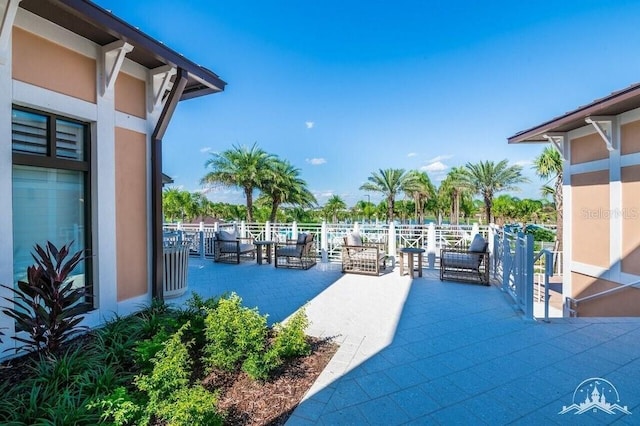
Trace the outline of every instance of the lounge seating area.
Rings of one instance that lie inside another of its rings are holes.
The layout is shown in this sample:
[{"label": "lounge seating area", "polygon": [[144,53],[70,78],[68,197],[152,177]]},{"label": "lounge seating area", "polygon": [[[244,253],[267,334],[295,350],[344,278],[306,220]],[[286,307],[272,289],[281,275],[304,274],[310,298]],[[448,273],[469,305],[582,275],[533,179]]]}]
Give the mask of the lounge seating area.
[{"label": "lounge seating area", "polygon": [[253,238],[240,238],[236,232],[216,231],[214,238],[214,261],[217,262],[232,263],[239,264],[242,257],[254,259],[256,254],[256,247],[253,243]]},{"label": "lounge seating area", "polygon": [[477,234],[468,248],[445,248],[441,249],[440,258],[440,280],[461,281],[466,282],[477,283],[489,286],[489,259],[488,244],[480,234]]},{"label": "lounge seating area", "polygon": [[283,243],[276,243],[275,248],[275,259],[274,264],[276,268],[282,267],[285,268],[293,268],[306,270],[316,265],[316,259],[317,255],[315,247],[314,237],[314,233],[299,233],[297,239],[287,241]]},{"label": "lounge seating area", "polygon": [[352,273],[370,275],[379,275],[386,267],[387,255],[385,251],[386,243],[382,242],[365,242],[360,234],[356,233],[351,233],[343,238],[342,255],[342,273]]}]

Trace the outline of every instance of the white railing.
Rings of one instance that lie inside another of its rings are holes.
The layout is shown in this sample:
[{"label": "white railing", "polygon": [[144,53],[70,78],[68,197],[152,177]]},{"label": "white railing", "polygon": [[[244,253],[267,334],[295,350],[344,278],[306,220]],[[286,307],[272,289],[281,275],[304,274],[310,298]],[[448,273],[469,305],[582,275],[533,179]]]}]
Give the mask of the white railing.
[{"label": "white railing", "polygon": [[534,266],[533,235],[520,233],[516,234],[508,233],[497,227],[492,226],[491,230],[493,242],[492,253],[494,264],[494,278],[499,279],[502,284],[502,290],[510,295],[519,308],[523,310],[526,319],[534,319],[533,305],[534,301]]},{"label": "white railing", "polygon": [[205,257],[213,257],[213,234],[220,229],[235,229],[241,237],[251,237],[257,240],[269,240],[283,242],[289,239],[296,239],[299,232],[309,232],[315,235],[317,255],[323,262],[340,262],[343,237],[354,231],[358,231],[366,241],[383,242],[387,244],[387,252],[393,256],[397,256],[397,250],[402,247],[417,247],[424,248],[439,258],[440,248],[466,246],[477,232],[488,238],[489,230],[488,226],[468,225],[403,225],[344,223],[314,223],[310,224],[300,223],[250,223],[241,222],[235,223],[216,224],[209,226],[202,224],[164,224],[165,236],[189,241],[190,255]]}]

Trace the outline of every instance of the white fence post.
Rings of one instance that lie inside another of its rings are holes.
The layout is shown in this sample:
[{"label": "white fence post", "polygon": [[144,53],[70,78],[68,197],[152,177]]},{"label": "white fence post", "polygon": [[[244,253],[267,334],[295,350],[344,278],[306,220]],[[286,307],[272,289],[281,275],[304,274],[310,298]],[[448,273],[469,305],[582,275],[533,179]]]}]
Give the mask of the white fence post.
[{"label": "white fence post", "polygon": [[205,259],[205,237],[204,226],[204,222],[201,221],[199,225],[199,251],[201,259]]},{"label": "white fence post", "polygon": [[326,222],[325,220],[322,221],[321,230],[321,259],[322,263],[328,263],[328,234]]},{"label": "white fence post", "polygon": [[435,227],[434,223],[430,223],[428,228],[427,241],[427,260],[429,269],[435,269],[436,247]]},{"label": "white fence post", "polygon": [[396,234],[395,225],[393,221],[392,220],[389,224],[388,239],[389,237],[388,244],[388,249],[389,255],[393,257],[393,261],[395,265],[395,260],[397,252],[396,241]]},{"label": "white fence post", "polygon": [[358,234],[360,231],[360,227],[358,222],[356,222],[358,221],[354,222],[353,231],[354,234]]},{"label": "white fence post", "polygon": [[298,234],[298,228],[297,221],[293,221],[292,224],[292,234],[291,239],[297,240]]},{"label": "white fence post", "polygon": [[265,227],[264,240],[266,241],[270,241],[272,240],[271,235],[271,225],[270,221],[266,221],[265,223]]},{"label": "white fence post", "polygon": [[245,238],[246,238],[246,225],[245,221],[241,221],[240,233],[240,237]]}]

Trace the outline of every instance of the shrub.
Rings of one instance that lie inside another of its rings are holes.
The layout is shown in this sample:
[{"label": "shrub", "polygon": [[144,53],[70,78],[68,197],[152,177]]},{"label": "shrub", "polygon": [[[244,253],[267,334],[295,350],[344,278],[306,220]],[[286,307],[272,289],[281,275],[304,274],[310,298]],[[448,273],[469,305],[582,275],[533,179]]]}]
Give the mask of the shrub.
[{"label": "shrub", "polygon": [[305,332],[309,324],[304,307],[294,313],[284,325],[276,324],[274,327],[276,333],[273,344],[278,356],[286,358],[307,355],[309,355],[311,349],[306,336]]},{"label": "shrub", "polygon": [[218,307],[207,315],[205,322],[205,332],[207,343],[204,349],[205,355],[204,362],[219,368],[231,371],[238,367],[246,358],[253,354],[259,354],[264,351],[267,333],[266,316],[261,316],[256,309],[249,309],[241,305],[242,299],[233,293],[229,298],[220,299]]},{"label": "shrub", "polygon": [[12,337],[23,344],[16,350],[42,351],[46,350],[51,352],[57,350],[62,342],[87,328],[79,326],[87,307],[80,301],[86,297],[85,287],[74,288],[73,281],[68,279],[75,267],[83,260],[81,251],[74,254],[66,261],[71,243],[59,249],[48,241],[46,249],[37,244],[33,256],[36,264],[27,268],[28,282],[18,282],[17,288],[2,285],[14,293],[14,298],[4,298],[15,306],[12,308],[6,308],[1,311],[16,321],[16,330],[28,333],[28,338],[17,336]]},{"label": "shrub", "polygon": [[192,362],[188,352],[193,342],[182,342],[183,333],[189,328],[190,324],[187,322],[165,342],[163,349],[161,349],[153,360],[153,371],[148,375],[143,375],[137,376],[135,381],[138,389],[146,393],[148,397],[147,414],[152,416],[166,404],[171,403],[175,398],[175,393],[189,385],[189,379],[191,374],[190,370]]},{"label": "shrub", "polygon": [[88,408],[95,409],[101,413],[100,418],[103,422],[109,422],[117,426],[132,424],[138,423],[142,418],[144,414],[144,409],[141,401],[137,401],[124,387],[116,387],[112,393],[88,405]]},{"label": "shrub", "polygon": [[175,395],[175,400],[168,404],[163,404],[157,412],[157,416],[166,421],[168,426],[190,426],[194,425],[209,426],[223,425],[223,419],[219,414],[216,407],[217,399],[216,395],[208,391],[202,386],[197,385],[190,388],[184,388],[177,391]]}]

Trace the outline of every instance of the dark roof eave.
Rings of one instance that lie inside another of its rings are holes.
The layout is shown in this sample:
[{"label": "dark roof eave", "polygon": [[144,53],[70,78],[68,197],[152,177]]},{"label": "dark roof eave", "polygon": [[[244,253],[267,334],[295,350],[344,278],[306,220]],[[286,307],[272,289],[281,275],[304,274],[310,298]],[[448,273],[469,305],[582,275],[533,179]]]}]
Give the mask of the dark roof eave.
[{"label": "dark roof eave", "polygon": [[210,91],[194,91],[194,95],[189,98],[225,90],[226,83],[210,70],[198,65],[132,26],[103,8],[87,0],[49,0],[59,5],[80,18],[88,21],[117,38],[153,53],[160,60],[173,66],[182,68],[192,75],[196,76],[203,81],[212,86]]},{"label": "dark roof eave", "polygon": [[640,83],[638,83],[599,99],[589,104],[572,111],[531,128],[520,132],[508,138],[508,143],[526,143],[547,142],[543,135],[552,132],[565,132],[577,129],[586,125],[585,118],[597,115],[617,115],[630,110],[640,107]]}]

